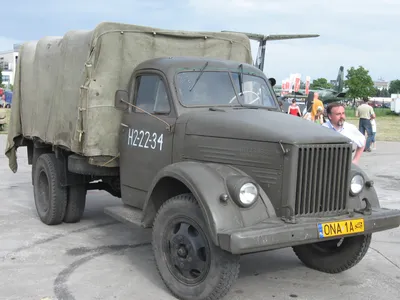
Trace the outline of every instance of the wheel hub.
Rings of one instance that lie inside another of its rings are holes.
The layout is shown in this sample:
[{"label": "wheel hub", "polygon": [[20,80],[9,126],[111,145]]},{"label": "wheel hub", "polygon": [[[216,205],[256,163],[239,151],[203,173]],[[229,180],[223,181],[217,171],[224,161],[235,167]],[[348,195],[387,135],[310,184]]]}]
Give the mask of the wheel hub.
[{"label": "wheel hub", "polygon": [[183,245],[178,249],[177,253],[180,258],[186,258],[188,254],[188,252],[185,246]]},{"label": "wheel hub", "polygon": [[171,227],[172,231],[166,241],[169,249],[168,254],[169,268],[174,276],[181,281],[187,284],[193,284],[202,281],[208,273],[209,265],[209,250],[208,245],[202,233],[198,231],[195,227],[187,223],[179,223]]}]

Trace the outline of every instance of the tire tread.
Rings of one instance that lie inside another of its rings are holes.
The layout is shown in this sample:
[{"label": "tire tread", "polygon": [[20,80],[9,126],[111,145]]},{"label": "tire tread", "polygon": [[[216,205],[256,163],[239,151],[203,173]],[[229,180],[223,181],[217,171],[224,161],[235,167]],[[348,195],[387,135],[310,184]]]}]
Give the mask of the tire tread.
[{"label": "tire tread", "polygon": [[45,153],[40,156],[37,161],[35,168],[35,181],[37,181],[38,171],[38,167],[42,166],[46,170],[46,174],[51,190],[49,195],[49,199],[50,211],[44,219],[41,218],[44,223],[48,225],[57,225],[62,223],[65,214],[67,202],[67,190],[60,185],[60,181],[58,177],[57,166],[57,159],[54,153]]},{"label": "tire tread", "polygon": [[344,259],[344,261],[339,264],[335,267],[328,266],[320,264],[315,264],[313,261],[312,252],[308,250],[310,245],[306,245],[294,247],[292,247],[294,252],[299,259],[308,267],[321,272],[333,274],[343,272],[355,266],[361,261],[368,251],[372,238],[372,234],[367,234],[362,236],[363,237],[361,245],[359,247],[360,251],[355,255]]}]

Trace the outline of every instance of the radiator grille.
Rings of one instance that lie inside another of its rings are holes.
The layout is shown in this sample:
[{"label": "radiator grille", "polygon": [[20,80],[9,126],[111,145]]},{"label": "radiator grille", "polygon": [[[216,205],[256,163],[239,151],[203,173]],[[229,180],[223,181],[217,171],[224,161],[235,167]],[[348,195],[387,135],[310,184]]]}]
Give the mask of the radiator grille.
[{"label": "radiator grille", "polygon": [[300,146],[299,151],[297,171],[297,180],[295,202],[295,215],[312,215],[328,213],[339,213],[345,209],[349,183],[348,183],[352,152],[351,145],[320,145],[318,146]]}]

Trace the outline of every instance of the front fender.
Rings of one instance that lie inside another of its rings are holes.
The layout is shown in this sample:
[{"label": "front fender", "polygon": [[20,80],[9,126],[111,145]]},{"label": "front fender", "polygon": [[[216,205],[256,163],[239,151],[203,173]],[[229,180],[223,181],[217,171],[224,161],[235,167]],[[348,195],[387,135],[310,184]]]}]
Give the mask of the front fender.
[{"label": "front fender", "polygon": [[368,175],[357,165],[353,164],[350,173],[350,180],[357,173],[361,174],[364,177],[365,183],[364,187],[360,194],[355,196],[349,195],[349,208],[353,209],[358,210],[364,209],[366,205],[365,198],[371,206],[371,208],[380,208],[379,198],[378,197],[372,181]]},{"label": "front fender", "polygon": [[[186,161],[173,164],[166,167],[159,172],[154,180],[143,208],[143,221],[144,226],[148,226],[153,222],[157,208],[152,199],[152,192],[160,181],[166,177],[175,179],[184,184],[197,200],[202,210],[205,220],[209,227],[212,238],[215,244],[219,246],[218,234],[227,231],[246,227],[254,225],[270,217],[276,217],[275,211],[268,197],[258,184],[259,196],[255,204],[248,208],[239,207],[232,199],[227,187],[226,180],[229,176],[249,176],[240,170],[229,166],[216,164]],[[220,200],[221,194],[229,194],[228,200],[225,202]]]}]

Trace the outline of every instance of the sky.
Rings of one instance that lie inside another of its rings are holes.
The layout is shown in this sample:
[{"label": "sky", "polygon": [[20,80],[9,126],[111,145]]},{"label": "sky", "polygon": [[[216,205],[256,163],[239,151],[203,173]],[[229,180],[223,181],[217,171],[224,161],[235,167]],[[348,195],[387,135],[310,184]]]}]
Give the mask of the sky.
[{"label": "sky", "polygon": [[[310,76],[311,80],[322,77],[332,80],[336,79],[338,70],[341,65],[346,69],[361,66],[368,69],[373,81],[382,78],[387,81],[400,79],[400,61],[399,57],[400,41],[397,35],[400,24],[400,0],[337,0],[333,1],[307,0],[190,0],[183,1],[173,0],[148,0],[144,1],[128,0],[92,0],[78,1],[20,0],[2,7],[2,31],[0,31],[0,51],[11,50],[14,43],[40,39],[45,36],[63,36],[68,30],[81,29],[91,30],[99,23],[104,21],[119,22],[169,29],[209,31],[231,30],[266,34],[320,34],[318,38],[268,42],[264,72],[270,77],[275,77],[279,83],[293,73],[300,73],[304,81],[306,76]],[[252,50],[254,60],[257,52],[257,42],[252,42]]]}]

